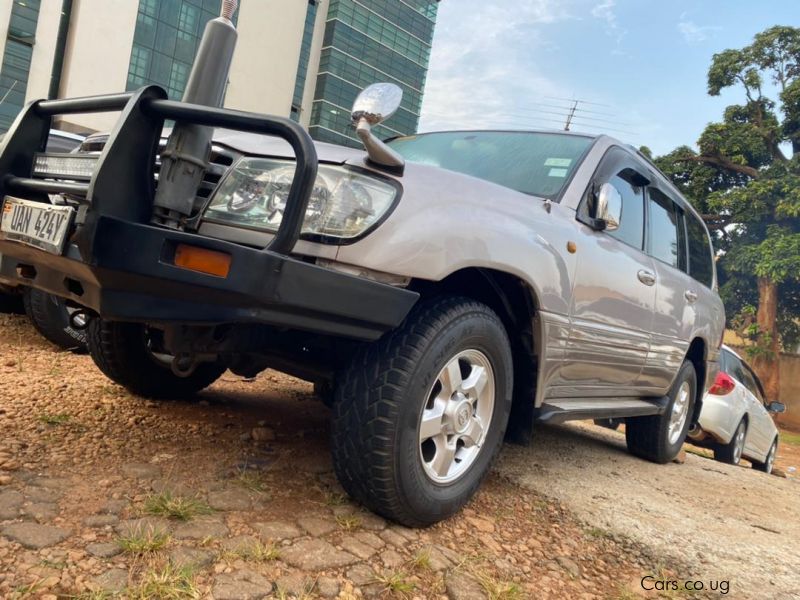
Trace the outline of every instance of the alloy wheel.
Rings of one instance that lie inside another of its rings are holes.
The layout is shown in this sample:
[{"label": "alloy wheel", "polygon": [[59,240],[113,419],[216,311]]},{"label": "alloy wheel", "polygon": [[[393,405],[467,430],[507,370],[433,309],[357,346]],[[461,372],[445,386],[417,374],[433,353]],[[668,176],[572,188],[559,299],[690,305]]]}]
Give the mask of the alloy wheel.
[{"label": "alloy wheel", "polygon": [[670,445],[678,442],[688,417],[690,403],[691,389],[689,382],[684,381],[680,387],[676,398],[672,407],[668,429],[668,437]]},{"label": "alloy wheel", "polygon": [[741,424],[737,430],[733,455],[733,460],[734,464],[738,464],[740,461],[742,456],[744,445],[746,430],[744,426]]},{"label": "alloy wheel", "polygon": [[464,474],[475,461],[481,450],[491,422],[495,406],[495,376],[489,360],[481,351],[470,349],[461,352],[448,361],[437,377],[429,393],[419,421],[419,455],[427,477],[438,484],[452,483]]}]

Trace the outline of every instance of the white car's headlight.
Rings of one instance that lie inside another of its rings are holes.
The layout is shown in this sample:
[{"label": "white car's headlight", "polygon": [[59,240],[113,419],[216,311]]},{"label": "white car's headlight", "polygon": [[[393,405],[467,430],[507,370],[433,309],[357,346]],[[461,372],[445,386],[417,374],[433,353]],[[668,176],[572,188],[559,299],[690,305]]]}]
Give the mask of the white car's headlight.
[{"label": "white car's headlight", "polygon": [[[348,239],[360,236],[378,222],[392,206],[399,189],[387,181],[347,168],[319,164],[317,179],[307,209],[301,233]],[[295,172],[295,164],[290,161],[246,157],[239,160],[220,184],[204,214],[204,220],[277,232],[283,217],[290,188]]]}]

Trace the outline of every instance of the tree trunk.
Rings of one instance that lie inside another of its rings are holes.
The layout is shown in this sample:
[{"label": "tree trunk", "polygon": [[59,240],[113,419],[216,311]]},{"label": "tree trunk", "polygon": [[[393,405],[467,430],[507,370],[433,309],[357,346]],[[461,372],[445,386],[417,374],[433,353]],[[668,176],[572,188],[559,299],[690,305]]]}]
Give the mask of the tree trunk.
[{"label": "tree trunk", "polygon": [[758,283],[759,299],[757,315],[757,322],[760,333],[768,338],[764,340],[764,345],[762,349],[767,353],[760,353],[753,362],[753,367],[761,380],[768,400],[773,401],[779,400],[780,384],[780,375],[779,371],[780,359],[780,347],[777,323],[778,285],[765,277],[758,277]]}]

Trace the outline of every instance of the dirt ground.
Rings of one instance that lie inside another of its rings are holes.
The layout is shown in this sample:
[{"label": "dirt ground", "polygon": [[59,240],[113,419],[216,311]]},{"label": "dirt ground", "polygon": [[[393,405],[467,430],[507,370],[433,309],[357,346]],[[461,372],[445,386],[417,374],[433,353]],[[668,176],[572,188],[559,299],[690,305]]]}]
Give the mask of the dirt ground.
[{"label": "dirt ground", "polygon": [[[733,597],[762,598],[800,598],[800,480],[766,475],[745,466],[734,467],[694,454],[691,446],[683,464],[654,465],[637,459],[626,453],[624,434],[582,423],[559,427],[540,427],[533,445],[528,448],[508,447],[496,470],[525,488],[541,493],[562,503],[588,524],[612,536],[623,536],[645,545],[656,555],[677,564],[691,564],[699,577],[707,581],[728,580]],[[788,446],[781,452],[778,464],[785,470],[797,456],[795,447]]]},{"label": "dirt ground", "polygon": [[456,517],[423,531],[407,530],[362,511],[347,499],[333,476],[328,450],[328,414],[307,384],[270,371],[250,381],[229,374],[193,402],[164,403],[141,400],[105,379],[87,357],[57,350],[38,337],[21,316],[0,315],[0,598],[194,598],[237,599],[302,597],[479,599],[721,597],[720,592],[644,591],[640,581],[657,588],[673,580],[731,581],[728,597],[789,598],[799,586],[797,554],[789,540],[798,540],[798,480],[779,479],[689,456],[685,464],[657,467],[625,455],[618,435],[591,427],[541,428],[531,448],[509,447],[476,498]]}]

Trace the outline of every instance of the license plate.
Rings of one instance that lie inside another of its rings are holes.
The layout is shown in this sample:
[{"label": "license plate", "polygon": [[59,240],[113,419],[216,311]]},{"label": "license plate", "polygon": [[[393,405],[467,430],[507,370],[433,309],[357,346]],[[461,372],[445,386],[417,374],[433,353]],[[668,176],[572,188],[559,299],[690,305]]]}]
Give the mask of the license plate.
[{"label": "license plate", "polygon": [[2,206],[2,216],[0,220],[0,238],[15,241],[41,249],[54,254],[62,254],[67,235],[73,219],[75,210],[71,207],[58,206],[6,196]]}]

